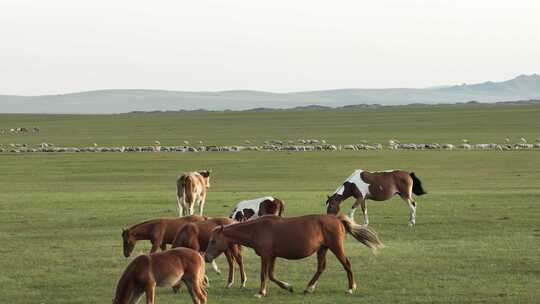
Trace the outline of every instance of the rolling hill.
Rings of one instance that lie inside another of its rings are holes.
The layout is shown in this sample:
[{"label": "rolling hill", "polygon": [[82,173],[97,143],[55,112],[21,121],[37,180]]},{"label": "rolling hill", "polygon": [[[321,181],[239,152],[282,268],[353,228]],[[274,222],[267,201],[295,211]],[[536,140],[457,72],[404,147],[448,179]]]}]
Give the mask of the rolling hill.
[{"label": "rolling hill", "polygon": [[238,90],[211,92],[123,89],[101,90],[55,95],[29,96],[0,95],[0,112],[5,113],[118,113],[134,111],[170,111],[202,109],[219,111],[224,110],[244,110],[256,108],[290,108],[314,105],[333,107],[361,104],[400,105],[416,103],[432,104],[466,102],[470,101],[485,102],[514,101],[540,98],[540,74],[518,76],[510,80],[499,82],[490,82],[428,88],[353,89],[342,89],[283,93],[277,93],[258,91]]}]

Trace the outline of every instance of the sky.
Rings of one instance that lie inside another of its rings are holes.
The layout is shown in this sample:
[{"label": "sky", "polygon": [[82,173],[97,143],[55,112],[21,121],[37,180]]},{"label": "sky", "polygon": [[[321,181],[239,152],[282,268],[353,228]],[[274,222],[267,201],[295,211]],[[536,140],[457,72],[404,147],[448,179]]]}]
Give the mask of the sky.
[{"label": "sky", "polygon": [[97,0],[87,1],[65,0],[0,0],[0,94],[32,95],[65,93],[101,89],[159,89],[193,91],[210,91],[242,89],[281,92],[345,88],[423,87],[442,85],[506,80],[521,74],[540,73],[540,0],[447,0],[396,0],[358,1],[278,0],[266,1],[240,0],[214,1],[210,0],[182,1]]}]

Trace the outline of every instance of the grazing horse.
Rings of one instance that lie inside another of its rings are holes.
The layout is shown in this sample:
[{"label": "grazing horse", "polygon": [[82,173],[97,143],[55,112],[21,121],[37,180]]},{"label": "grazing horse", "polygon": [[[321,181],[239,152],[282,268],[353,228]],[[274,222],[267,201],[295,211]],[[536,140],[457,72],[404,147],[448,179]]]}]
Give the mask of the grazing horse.
[{"label": "grazing horse", "polygon": [[283,212],[284,208],[284,204],[282,200],[272,197],[263,197],[250,200],[245,200],[238,203],[229,217],[236,220],[236,221],[241,222],[258,218],[260,216],[272,214],[273,215],[281,216]]},{"label": "grazing horse", "polygon": [[238,244],[255,249],[255,253],[261,257],[261,279],[260,292],[255,296],[260,297],[267,295],[267,277],[280,287],[292,292],[293,289],[291,285],[276,278],[274,272],[276,258],[295,259],[305,258],[317,252],[318,262],[318,269],[305,290],[306,293],[313,292],[317,282],[326,265],[326,255],[328,248],[332,251],[346,271],[348,280],[348,293],[352,293],[356,287],[349,259],[345,255],[343,243],[347,232],[357,240],[373,250],[377,250],[382,244],[375,232],[366,227],[356,224],[345,215],[310,215],[298,217],[284,218],[278,216],[268,215],[254,220],[232,225],[216,227],[213,231],[205,256],[206,262],[211,261],[233,244]]},{"label": "grazing horse", "polygon": [[[172,247],[187,247],[203,253],[206,251],[211,235],[213,229],[218,226],[223,225],[229,225],[237,222],[228,218],[213,218],[205,221],[186,224],[180,231],[173,242]],[[234,260],[238,265],[240,270],[241,282],[241,286],[245,288],[246,280],[246,275],[244,270],[242,253],[241,252],[241,246],[232,243],[224,252],[229,267],[227,288],[232,287],[234,279]],[[212,266],[215,271],[219,273],[215,260],[212,260]]]},{"label": "grazing horse", "polygon": [[205,304],[207,301],[204,260],[198,252],[188,248],[175,248],[160,253],[139,255],[129,264],[120,279],[117,285],[116,294],[112,304],[134,304],[138,302],[144,292],[146,295],[146,303],[151,304],[155,303],[155,287],[171,287],[177,285],[181,282],[185,283],[192,298],[194,304]]},{"label": "grazing horse", "polygon": [[206,170],[195,172],[186,172],[179,176],[178,176],[176,181],[177,191],[176,190],[178,212],[180,217],[186,215],[193,215],[194,211],[194,206],[196,202],[199,206],[200,215],[202,216],[207,192],[210,185],[210,171]]},{"label": "grazing horse", "polygon": [[427,193],[423,188],[420,180],[414,173],[400,170],[393,170],[378,172],[371,172],[360,170],[356,170],[343,184],[339,186],[333,194],[326,200],[327,213],[336,215],[339,211],[341,202],[352,196],[356,201],[352,206],[349,217],[354,219],[354,213],[360,204],[364,218],[364,224],[369,225],[369,220],[365,200],[370,199],[376,201],[385,201],[397,194],[409,205],[409,215],[408,222],[410,226],[414,226],[416,219],[416,203],[412,196],[412,193],[419,196]]},{"label": "grazing horse", "polygon": [[196,215],[179,218],[174,218],[170,219],[166,218],[161,218],[149,220],[135,225],[129,228],[122,230],[123,248],[124,256],[128,258],[131,254],[137,241],[142,240],[150,240],[152,244],[151,253],[155,252],[159,248],[166,251],[166,244],[172,244],[177,234],[184,225],[191,222],[203,221],[207,219],[206,217]]}]

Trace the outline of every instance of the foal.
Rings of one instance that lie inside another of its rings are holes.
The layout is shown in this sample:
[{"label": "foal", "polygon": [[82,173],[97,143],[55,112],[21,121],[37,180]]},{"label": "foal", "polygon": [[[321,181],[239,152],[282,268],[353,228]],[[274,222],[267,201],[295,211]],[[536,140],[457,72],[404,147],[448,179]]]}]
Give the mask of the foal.
[{"label": "foal", "polygon": [[153,254],[144,254],[137,257],[129,264],[120,279],[117,286],[115,298],[113,300],[112,304],[134,304],[138,302],[144,292],[146,295],[146,303],[151,304],[155,303],[155,287],[170,287],[179,284],[181,281],[185,283],[192,298],[194,304],[205,304],[207,301],[204,261],[201,255],[196,251],[186,248],[176,248],[162,252]]},{"label": "foal", "polygon": [[343,242],[347,232],[357,240],[374,251],[383,246],[375,232],[366,227],[354,223],[351,219],[344,215],[335,216],[331,215],[310,215],[298,217],[286,218],[269,215],[254,220],[232,225],[216,227],[212,232],[209,245],[206,251],[205,260],[209,262],[233,244],[238,244],[255,249],[256,254],[261,257],[261,281],[260,292],[255,296],[260,297],[267,295],[267,277],[282,288],[293,292],[291,285],[276,278],[274,272],[275,261],[277,257],[288,259],[300,259],[311,255],[317,251],[318,269],[305,290],[306,294],[314,291],[317,282],[326,265],[326,255],[328,248],[332,251],[346,271],[348,280],[348,288],[347,292],[351,294],[356,287],[349,259],[345,255]]},{"label": "foal", "polygon": [[[204,253],[208,245],[212,231],[216,227],[222,225],[229,225],[235,223],[235,221],[228,218],[214,218],[205,221],[186,224],[179,232],[172,244],[172,247],[186,247]],[[235,244],[231,244],[224,252],[229,267],[227,288],[232,287],[234,279],[234,260],[238,264],[241,278],[241,286],[245,288],[246,280],[246,276],[243,264],[243,259],[240,245]],[[212,266],[217,273],[220,273],[214,260],[212,260]]]},{"label": "foal", "polygon": [[195,172],[186,172],[179,176],[178,176],[176,181],[177,191],[176,190],[178,212],[180,217],[186,215],[193,215],[195,202],[199,204],[199,214],[202,216],[207,192],[210,185],[210,171],[206,170]]},{"label": "foal", "polygon": [[385,201],[397,194],[409,205],[409,217],[408,222],[410,226],[414,226],[416,218],[416,203],[411,193],[413,193],[419,196],[427,193],[423,188],[420,180],[414,173],[400,170],[394,170],[378,172],[371,172],[360,170],[356,170],[344,183],[340,185],[332,195],[326,200],[327,213],[336,215],[339,211],[341,202],[352,196],[356,200],[351,209],[349,216],[354,220],[354,213],[359,205],[362,210],[364,218],[364,224],[369,225],[369,220],[365,200],[368,199],[376,201]]},{"label": "foal", "polygon": [[158,248],[165,250],[167,244],[172,244],[172,243],[178,232],[184,225],[188,223],[206,220],[208,218],[201,216],[194,216],[196,215],[179,218],[161,218],[149,220],[135,225],[129,228],[122,230],[123,248],[124,256],[128,258],[131,254],[137,241],[142,240],[151,240],[152,246],[150,253],[156,252]]}]

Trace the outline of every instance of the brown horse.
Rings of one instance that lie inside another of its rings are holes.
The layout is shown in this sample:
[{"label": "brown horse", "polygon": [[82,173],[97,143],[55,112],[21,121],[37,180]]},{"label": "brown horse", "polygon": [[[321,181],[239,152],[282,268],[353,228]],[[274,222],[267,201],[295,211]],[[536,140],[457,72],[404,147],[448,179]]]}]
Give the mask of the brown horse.
[{"label": "brown horse", "polygon": [[416,219],[416,203],[411,193],[413,193],[419,196],[427,193],[423,188],[420,180],[414,173],[400,170],[394,170],[378,172],[370,172],[357,170],[326,200],[327,213],[336,215],[339,211],[341,202],[352,196],[356,200],[351,209],[349,216],[354,220],[354,213],[359,205],[362,210],[364,218],[364,224],[369,225],[367,209],[365,202],[366,199],[377,201],[385,201],[397,194],[409,205],[409,217],[408,221],[410,226],[414,226]]},{"label": "brown horse", "polygon": [[290,284],[279,280],[275,276],[274,271],[275,261],[277,257],[288,259],[299,259],[307,257],[317,252],[318,262],[318,269],[305,290],[306,293],[313,292],[317,282],[326,265],[326,255],[328,248],[332,251],[347,272],[348,284],[348,293],[352,293],[356,287],[349,259],[345,255],[343,243],[346,233],[352,234],[357,240],[373,250],[383,246],[375,232],[363,226],[356,224],[345,215],[336,216],[330,215],[310,215],[298,217],[287,218],[271,215],[267,215],[254,220],[227,226],[216,227],[213,231],[205,256],[205,261],[211,261],[233,244],[238,244],[255,249],[256,254],[261,257],[261,286],[257,297],[266,296],[267,277],[282,288],[292,292],[293,288]]},{"label": "brown horse", "polygon": [[208,188],[210,187],[210,171],[206,170],[195,172],[186,172],[177,177],[176,184],[177,192],[176,190],[178,212],[180,217],[186,215],[194,215],[194,206],[197,201],[199,208],[199,212],[202,217]]},{"label": "brown horse", "polygon": [[203,221],[208,218],[201,216],[188,216],[186,217],[168,219],[170,218],[161,218],[149,220],[135,225],[129,228],[122,230],[123,248],[124,256],[128,258],[131,254],[137,241],[142,240],[150,240],[152,244],[151,253],[155,252],[159,248],[165,250],[167,244],[172,244],[173,241],[177,234],[184,225],[191,222]]},{"label": "brown horse", "polygon": [[[203,253],[206,251],[211,235],[213,229],[218,226],[223,225],[229,225],[235,223],[235,221],[228,218],[213,218],[205,221],[186,224],[179,232],[172,244],[172,247],[187,247]],[[240,272],[242,287],[245,287],[246,281],[246,275],[244,270],[241,246],[232,243],[224,252],[229,267],[227,288],[232,287],[234,279],[234,260],[238,264]],[[219,273],[214,260],[211,261],[215,271]]]},{"label": "brown horse", "polygon": [[194,304],[203,304],[207,302],[204,261],[202,257],[198,252],[188,248],[176,248],[159,253],[139,255],[129,264],[120,279],[117,286],[115,298],[113,300],[113,304],[136,304],[144,292],[146,295],[146,304],[154,303],[155,299],[155,287],[170,287],[179,284],[181,281],[185,283],[192,298]]}]

